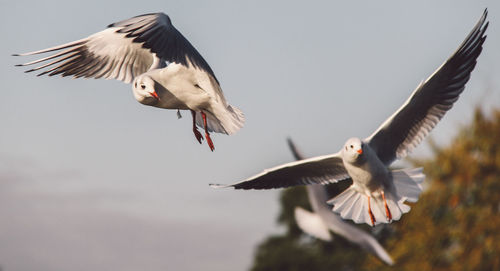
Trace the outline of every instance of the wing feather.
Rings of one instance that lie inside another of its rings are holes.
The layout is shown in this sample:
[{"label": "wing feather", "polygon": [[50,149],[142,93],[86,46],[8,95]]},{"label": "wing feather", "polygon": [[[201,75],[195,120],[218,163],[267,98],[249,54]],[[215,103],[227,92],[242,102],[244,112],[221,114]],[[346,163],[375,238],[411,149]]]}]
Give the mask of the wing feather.
[{"label": "wing feather", "polygon": [[150,50],[143,48],[141,44],[134,43],[132,39],[125,38],[125,34],[117,33],[117,28],[110,28],[94,34],[84,39],[53,47],[23,54],[19,54],[19,56],[37,55],[56,51],[56,53],[27,63],[16,65],[17,66],[27,66],[39,63],[48,62],[25,72],[41,71],[37,76],[46,75],[52,76],[60,74],[63,76],[85,77],[115,79],[128,83],[132,82],[133,76],[127,70],[133,70],[133,74],[138,75],[147,71],[151,66],[155,57]]},{"label": "wing feather", "polygon": [[452,56],[439,67],[433,74],[417,87],[405,104],[388,119],[369,137],[365,140],[377,153],[382,162],[388,165],[396,159],[403,158],[417,146],[437,124],[458,99],[470,77],[472,71],[476,65],[476,61],[482,50],[482,46],[486,38],[485,32],[488,26],[486,21],[487,11],[486,9],[478,22],[470,33]]},{"label": "wing feather", "polygon": [[343,165],[342,159],[339,152],[331,155],[320,156],[284,164],[264,171],[243,181],[231,185],[211,184],[212,187],[233,187],[236,189],[267,189],[282,188],[299,185],[316,184],[326,184],[333,183],[350,178],[346,170]]},{"label": "wing feather", "polygon": [[63,76],[86,77],[115,79],[129,83],[137,76],[153,68],[158,68],[164,66],[164,62],[178,63],[188,67],[192,65],[210,74],[218,82],[212,70],[208,64],[188,40],[172,25],[169,17],[163,13],[156,13],[142,15],[111,24],[105,29],[86,38],[61,45],[45,49],[22,54],[14,54],[18,56],[36,55],[55,52],[54,54],[16,66],[27,66],[42,63],[46,63],[25,72],[41,71],[38,75],[46,75],[53,76],[59,74]]},{"label": "wing feather", "polygon": [[190,42],[173,26],[169,17],[163,13],[156,13],[142,15],[126,20],[111,24],[110,27],[119,27],[118,33],[125,33],[126,37],[133,38],[133,42],[142,43],[144,48],[148,48],[160,58],[172,63],[178,63],[188,67],[191,65],[208,73],[218,81],[214,73],[206,61]]}]

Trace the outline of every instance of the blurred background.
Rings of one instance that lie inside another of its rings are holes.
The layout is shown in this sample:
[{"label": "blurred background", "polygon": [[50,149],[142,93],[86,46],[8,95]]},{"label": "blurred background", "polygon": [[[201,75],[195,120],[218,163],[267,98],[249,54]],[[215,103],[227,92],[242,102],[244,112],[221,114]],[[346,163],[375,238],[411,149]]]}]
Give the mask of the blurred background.
[{"label": "blurred background", "polygon": [[[496,0],[460,1],[382,1],[359,3],[343,1],[300,2],[288,1],[253,1],[246,3],[231,1],[10,1],[0,0],[1,37],[0,54],[2,87],[0,105],[0,264],[4,270],[241,270],[259,267],[254,262],[257,246],[271,236],[288,234],[288,227],[275,223],[281,213],[280,190],[254,191],[214,190],[207,183],[230,183],[241,180],[270,167],[293,160],[284,139],[290,135],[308,157],[336,152],[350,136],[366,137],[403,104],[415,87],[453,53],[488,6],[490,25],[483,52],[461,98],[433,131],[434,150],[425,142],[410,156],[425,164],[428,176],[441,178],[424,158],[433,159],[441,148],[448,148],[461,129],[475,123],[475,106],[479,105],[487,120],[493,109],[500,107],[500,2]],[[79,39],[102,30],[110,23],[149,12],[166,12],[176,26],[202,54],[215,72],[230,103],[242,109],[247,119],[245,127],[234,136],[214,135],[215,151],[197,143],[192,133],[189,112],[178,121],[175,112],[141,105],[132,96],[131,86],[118,81],[39,77],[13,65],[33,60],[10,55],[40,49]],[[400,243],[416,247],[405,234],[390,235],[398,230],[389,229],[389,237],[381,237],[397,263],[413,256],[416,252],[398,252]],[[394,227],[423,227],[419,221],[429,213],[416,211],[418,205]],[[424,242],[419,249],[429,251],[441,251],[439,247]],[[487,237],[479,236],[476,242],[486,244]],[[498,203],[495,211],[489,215],[498,218]],[[493,185],[488,191],[499,193]],[[367,254],[359,250],[359,258]]]}]

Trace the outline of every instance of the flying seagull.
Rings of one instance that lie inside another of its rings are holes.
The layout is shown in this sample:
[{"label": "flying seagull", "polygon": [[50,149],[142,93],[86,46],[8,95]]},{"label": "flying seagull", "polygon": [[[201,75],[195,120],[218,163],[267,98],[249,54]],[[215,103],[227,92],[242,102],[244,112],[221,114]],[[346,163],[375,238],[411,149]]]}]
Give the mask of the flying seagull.
[{"label": "flying seagull", "polygon": [[[331,241],[332,237],[329,230],[345,238],[351,242],[360,246],[360,247],[378,257],[388,265],[393,265],[394,263],[391,257],[373,236],[344,221],[338,214],[331,212],[328,204],[326,203],[328,195],[325,186],[318,184],[314,184],[306,186],[309,202],[314,212],[310,212],[300,207],[296,207],[294,212],[297,225],[305,232],[319,239],[326,241]],[[288,144],[296,160],[302,160],[306,158],[300,153],[291,139],[288,139]]]},{"label": "flying seagull", "polygon": [[193,124],[193,132],[198,142],[202,143],[203,137],[196,126],[204,127],[206,140],[212,152],[215,148],[208,132],[214,132],[232,135],[244,125],[244,114],[237,108],[228,104],[216,76],[208,64],[188,40],[173,26],[169,17],[163,13],[156,13],[142,15],[111,24],[104,30],[91,35],[86,38],[50,48],[16,55],[13,56],[25,56],[53,52],[53,54],[43,58],[15,66],[25,66],[43,63],[25,72],[39,71],[38,76],[45,75],[52,76],[58,74],[75,77],[116,79],[127,83],[131,83],[135,99],[142,104],[166,109],[191,110]]},{"label": "flying seagull", "polygon": [[[411,208],[403,202],[416,202],[422,190],[421,184],[425,177],[420,169],[389,170],[389,166],[394,160],[403,158],[421,142],[459,98],[482,50],[482,46],[486,38],[485,32],[488,26],[487,18],[487,9],[471,32],[453,55],[447,60],[428,78],[417,87],[406,102],[371,135],[363,140],[355,137],[348,139],[340,151],[334,154],[315,157],[278,166],[264,171],[243,181],[230,185],[211,184],[215,187],[233,187],[237,189],[267,189],[309,184],[328,184],[352,178],[353,184],[339,195],[328,202],[333,205],[333,211],[340,214],[342,218],[352,220],[357,223],[366,223],[373,226],[379,223],[389,223],[394,220],[399,220],[402,214],[407,213]],[[371,208],[373,202],[376,208]]]}]

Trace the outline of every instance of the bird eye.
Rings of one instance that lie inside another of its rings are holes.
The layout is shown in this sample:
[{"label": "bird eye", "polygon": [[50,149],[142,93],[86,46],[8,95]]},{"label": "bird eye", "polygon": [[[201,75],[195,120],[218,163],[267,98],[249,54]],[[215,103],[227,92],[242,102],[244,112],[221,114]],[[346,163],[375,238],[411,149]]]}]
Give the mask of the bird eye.
[{"label": "bird eye", "polygon": [[143,89],[143,90],[147,87],[143,84],[140,85],[141,89]]},{"label": "bird eye", "polygon": [[353,147],[353,145],[350,145],[351,150]]}]

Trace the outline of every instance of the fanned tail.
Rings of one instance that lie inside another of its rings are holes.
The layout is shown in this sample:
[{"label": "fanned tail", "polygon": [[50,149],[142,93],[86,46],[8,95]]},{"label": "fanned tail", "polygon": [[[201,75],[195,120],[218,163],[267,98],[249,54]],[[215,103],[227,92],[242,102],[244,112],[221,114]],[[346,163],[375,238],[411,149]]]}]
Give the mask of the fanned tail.
[{"label": "fanned tail", "polygon": [[393,180],[398,195],[404,198],[410,202],[417,202],[419,196],[423,189],[422,184],[425,178],[425,174],[423,174],[423,168],[415,168],[417,169],[405,170],[392,170]]},{"label": "fanned tail", "polygon": [[[425,176],[422,172],[421,168],[407,170],[405,169],[392,171],[394,187],[394,191],[384,190],[387,204],[392,216],[392,220],[399,220],[403,214],[410,211],[410,206],[406,205],[404,201],[412,202],[416,202],[422,190],[422,186]],[[327,202],[333,205],[333,212],[338,213],[344,219],[348,219],[352,220],[356,223],[365,223],[372,226],[371,218],[369,214],[368,205],[368,197],[358,192],[353,185],[334,198]],[[384,203],[380,193],[373,193],[370,199],[371,209],[375,219],[375,225],[382,223],[390,223],[391,221],[387,219]]]},{"label": "fanned tail", "polygon": [[340,194],[334,198],[328,201],[329,204],[334,205],[332,210],[340,215],[344,219],[350,219],[357,223],[366,223],[371,225],[371,222],[368,210],[368,198],[364,195],[355,190],[355,189],[352,185]]},{"label": "fanned tail", "polygon": [[[229,105],[221,112],[217,112],[217,117],[213,114],[207,111],[205,111],[207,118],[207,127],[209,132],[213,132],[226,134],[231,135],[235,133],[244,126],[245,119],[244,114],[239,108]],[[203,121],[202,117],[200,112],[196,112],[196,123],[199,127],[204,128]]]}]

